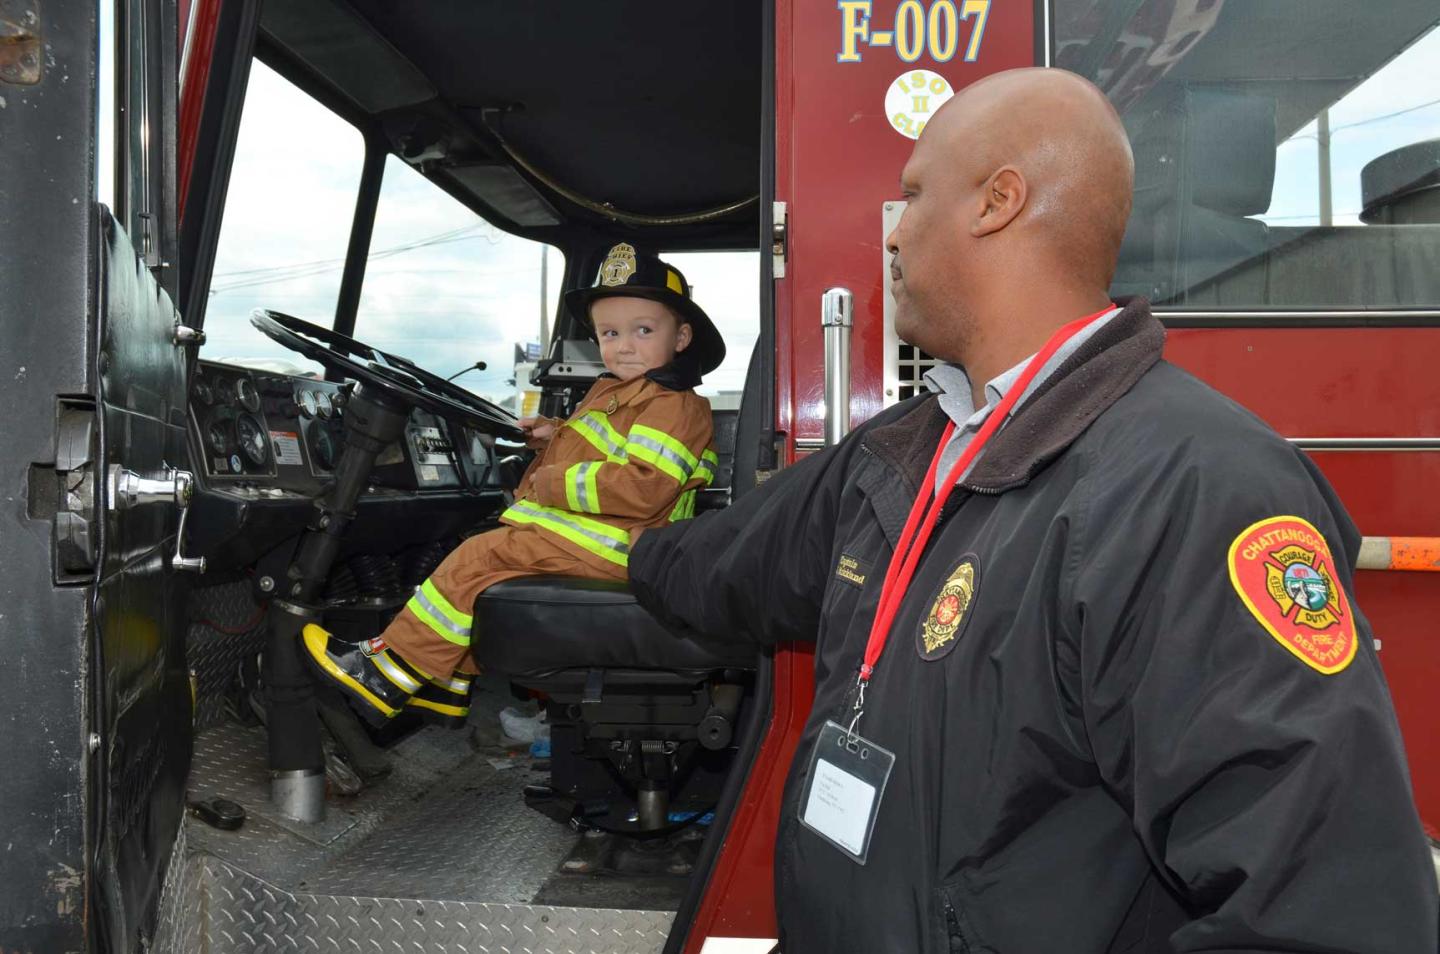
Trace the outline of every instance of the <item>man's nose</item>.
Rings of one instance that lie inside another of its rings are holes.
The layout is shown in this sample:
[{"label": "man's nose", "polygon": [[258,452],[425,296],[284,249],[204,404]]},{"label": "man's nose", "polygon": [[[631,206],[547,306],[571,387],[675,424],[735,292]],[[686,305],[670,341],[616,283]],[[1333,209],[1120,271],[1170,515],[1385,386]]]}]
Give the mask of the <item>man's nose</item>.
[{"label": "man's nose", "polygon": [[898,222],[896,226],[886,237],[884,243],[887,250],[890,254],[895,255],[899,253],[898,242]]}]

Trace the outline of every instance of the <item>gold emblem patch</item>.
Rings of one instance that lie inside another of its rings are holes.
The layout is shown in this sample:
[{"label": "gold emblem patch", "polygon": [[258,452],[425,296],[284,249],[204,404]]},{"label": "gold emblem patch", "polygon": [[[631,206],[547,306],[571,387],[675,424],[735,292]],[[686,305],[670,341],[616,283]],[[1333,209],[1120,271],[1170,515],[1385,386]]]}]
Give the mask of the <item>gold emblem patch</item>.
[{"label": "gold emblem patch", "polygon": [[950,651],[961,631],[975,597],[978,584],[978,561],[974,555],[967,555],[944,582],[922,626],[920,637],[920,655],[926,659],[936,659]]},{"label": "gold emblem patch", "polygon": [[615,413],[618,407],[618,399],[612,395],[609,400],[606,406],[606,413],[611,414]]},{"label": "gold emblem patch", "polygon": [[637,270],[637,254],[635,248],[627,243],[619,243],[612,248],[600,269],[600,285],[608,287],[623,286]]}]

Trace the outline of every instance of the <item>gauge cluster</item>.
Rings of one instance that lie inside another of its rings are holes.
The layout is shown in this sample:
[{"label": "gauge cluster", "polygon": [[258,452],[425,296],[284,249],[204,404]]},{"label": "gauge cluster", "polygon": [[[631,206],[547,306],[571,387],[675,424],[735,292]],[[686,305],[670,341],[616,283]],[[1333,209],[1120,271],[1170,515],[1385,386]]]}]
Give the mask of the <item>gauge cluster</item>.
[{"label": "gauge cluster", "polygon": [[200,440],[206,474],[212,477],[231,479],[269,477],[275,474],[275,455],[265,421],[261,396],[252,373],[243,369],[200,363],[192,376],[190,410]]},{"label": "gauge cluster", "polygon": [[[291,376],[201,360],[192,372],[190,410],[193,437],[212,483],[244,495],[292,494],[312,497],[330,477],[345,447],[344,414],[348,391],[342,385],[316,378]],[[455,430],[431,415],[416,410],[401,440],[380,454],[371,477],[373,487],[404,491],[498,488],[492,440],[465,430]]]}]

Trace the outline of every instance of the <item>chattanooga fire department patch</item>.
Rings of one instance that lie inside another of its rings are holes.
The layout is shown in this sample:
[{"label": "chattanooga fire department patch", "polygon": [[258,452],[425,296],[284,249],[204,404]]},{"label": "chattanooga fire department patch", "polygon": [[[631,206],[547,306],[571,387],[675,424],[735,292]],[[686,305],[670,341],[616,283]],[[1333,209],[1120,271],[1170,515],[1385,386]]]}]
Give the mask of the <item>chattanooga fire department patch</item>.
[{"label": "chattanooga fire department patch", "polygon": [[1334,561],[1327,543],[1315,526],[1297,516],[1277,516],[1255,523],[1241,532],[1230,546],[1228,559],[1229,575],[1236,592],[1255,617],[1280,644],[1312,668],[1328,675],[1348,667],[1357,650],[1357,632],[1347,595],[1335,577]]},{"label": "chattanooga fire department patch", "polygon": [[970,615],[969,611],[974,601],[979,582],[979,570],[978,557],[967,553],[942,585],[921,628],[918,638],[917,648],[921,657],[927,660],[939,659],[953,650]]}]

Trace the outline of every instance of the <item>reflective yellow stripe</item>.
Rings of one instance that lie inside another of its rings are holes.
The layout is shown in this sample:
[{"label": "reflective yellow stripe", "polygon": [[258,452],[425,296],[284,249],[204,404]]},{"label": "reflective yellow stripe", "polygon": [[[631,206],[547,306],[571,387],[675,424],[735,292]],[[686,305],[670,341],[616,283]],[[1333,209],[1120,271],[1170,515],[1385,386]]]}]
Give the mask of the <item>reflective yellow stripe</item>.
[{"label": "reflective yellow stripe", "polygon": [[697,473],[703,477],[703,485],[708,487],[712,484],[719,466],[718,455],[712,450],[706,449],[701,456]]},{"label": "reflective yellow stripe", "polygon": [[566,422],[566,426],[573,428],[609,460],[615,462],[623,462],[626,458],[625,438],[609,423],[608,415],[603,411],[591,410],[580,416]]},{"label": "reflective yellow stripe", "polygon": [[406,702],[407,706],[427,709],[447,716],[461,718],[468,716],[469,706],[455,706],[418,696],[413,696]]},{"label": "reflective yellow stripe", "polygon": [[453,676],[448,678],[434,677],[430,681],[438,687],[459,695],[468,695],[470,690],[471,678],[463,676]]},{"label": "reflective yellow stripe", "polygon": [[597,461],[585,461],[573,465],[566,470],[564,477],[568,510],[576,512],[601,513],[596,474],[597,470],[604,463]]},{"label": "reflective yellow stripe", "polygon": [[368,658],[385,677],[403,691],[413,694],[420,689],[421,683],[398,665],[388,652],[383,651]]},{"label": "reflective yellow stripe", "polygon": [[502,517],[518,524],[530,524],[540,526],[613,563],[623,566],[628,565],[629,537],[628,531],[571,512],[541,505],[525,500],[519,500],[504,512]]},{"label": "reflective yellow stripe", "polygon": [[448,602],[428,578],[405,605],[424,624],[446,640],[460,646],[469,647],[472,617],[458,611]]},{"label": "reflective yellow stripe", "polygon": [[628,456],[650,463],[682,484],[688,482],[700,463],[681,442],[659,430],[638,424],[632,427],[627,439],[626,450]]},{"label": "reflective yellow stripe", "polygon": [[692,489],[682,493],[669,517],[669,522],[675,522],[693,517],[696,497],[696,491]]}]

